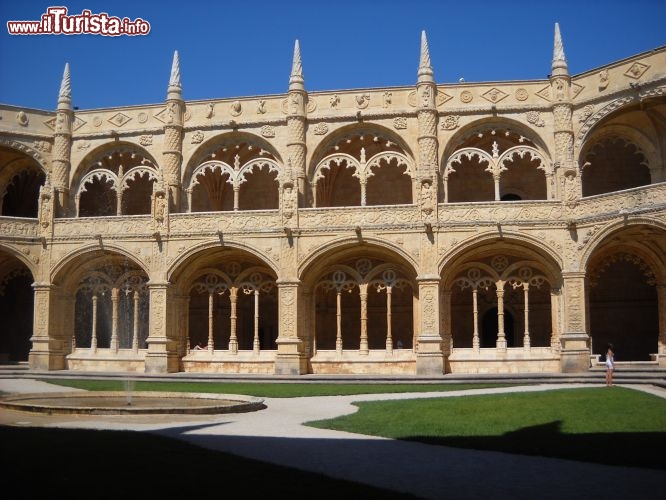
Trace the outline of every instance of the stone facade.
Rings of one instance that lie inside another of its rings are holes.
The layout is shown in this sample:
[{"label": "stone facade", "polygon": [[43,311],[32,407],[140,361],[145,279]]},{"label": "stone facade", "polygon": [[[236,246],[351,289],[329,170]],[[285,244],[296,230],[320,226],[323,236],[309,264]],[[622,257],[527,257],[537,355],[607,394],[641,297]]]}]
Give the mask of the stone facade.
[{"label": "stone facade", "polygon": [[615,343],[619,360],[666,367],[666,46],[577,75],[569,74],[560,32],[556,24],[551,74],[547,80],[483,83],[437,84],[424,32],[415,86],[308,93],[297,41],[286,94],[188,102],[183,98],[178,53],[174,55],[165,104],[75,111],[70,102],[76,86],[66,65],[55,113],[0,105],[0,313],[6,326],[0,337],[0,356],[9,361],[28,361],[31,369],[149,372],[438,375],[445,373],[575,372],[588,370],[609,341]]}]

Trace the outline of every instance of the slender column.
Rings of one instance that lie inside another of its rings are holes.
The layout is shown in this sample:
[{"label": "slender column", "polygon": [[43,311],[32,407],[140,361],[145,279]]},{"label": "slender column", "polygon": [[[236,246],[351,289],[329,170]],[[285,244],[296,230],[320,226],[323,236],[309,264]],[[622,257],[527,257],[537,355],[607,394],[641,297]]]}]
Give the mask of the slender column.
[{"label": "slender column", "polygon": [[478,326],[478,290],[475,285],[472,291],[473,299],[473,348],[475,351],[479,351],[480,347],[479,331]]},{"label": "slender column", "polygon": [[113,288],[111,291],[112,307],[112,328],[110,346],[112,352],[117,352],[119,347],[118,332],[118,305],[119,297],[117,288]]},{"label": "slender column", "polygon": [[363,179],[360,181],[361,197],[361,206],[366,206],[366,181],[367,180]]},{"label": "slender column", "polygon": [[359,284],[360,294],[360,300],[361,310],[360,325],[361,329],[360,334],[360,354],[368,354],[367,320],[367,300],[368,296],[367,291],[367,284]]},{"label": "slender column", "polygon": [[120,189],[116,194],[116,215],[118,216],[122,215],[122,189]]},{"label": "slender column", "polygon": [[523,342],[525,351],[531,348],[529,328],[529,283],[523,283],[524,297],[524,325],[525,323],[524,332],[524,337]]},{"label": "slender column", "polygon": [[560,336],[560,325],[559,316],[560,306],[559,308],[560,293],[560,289],[551,289],[550,293],[551,305],[551,334],[550,345],[552,350],[559,352],[560,348],[559,338]]},{"label": "slender column", "polygon": [[504,281],[500,280],[496,284],[497,288],[497,292],[498,324],[498,336],[496,344],[496,348],[500,350],[505,350],[507,346],[504,328],[504,304],[503,300],[504,294]]},{"label": "slender column", "polygon": [[91,344],[91,351],[95,352],[97,348],[97,316],[98,298],[96,294],[92,296],[92,321]]},{"label": "slender column", "polygon": [[453,342],[451,330],[451,298],[452,294],[450,290],[441,290],[440,294],[441,312],[440,330],[442,339],[442,350],[445,358],[451,355],[453,346]]},{"label": "slender column", "polygon": [[214,350],[213,339],[214,339],[213,332],[213,308],[214,300],[213,293],[209,291],[208,310],[208,347],[207,345],[208,352],[212,354]]},{"label": "slender column", "polygon": [[191,349],[190,344],[191,346],[190,333],[190,323],[189,319],[190,309],[190,296],[188,295],[185,299],[185,310],[187,313],[185,320],[184,326],[185,330],[185,341],[186,349],[185,347],[186,354],[189,354]]},{"label": "slender column", "polygon": [[139,338],[138,340],[139,334],[139,292],[135,290],[133,294],[133,304],[134,308],[133,323],[132,348],[135,354],[138,352]]},{"label": "slender column", "polygon": [[238,212],[239,208],[239,194],[240,186],[234,184],[233,189],[234,200],[233,203],[233,210]]},{"label": "slender column", "polygon": [[666,284],[657,284],[656,287],[657,292],[658,310],[658,326],[659,330],[658,341],[658,354],[662,355],[666,355]]},{"label": "slender column", "polygon": [[233,354],[237,354],[238,350],[237,327],[237,294],[238,290],[235,286],[230,289],[230,332],[229,351]]},{"label": "slender column", "polygon": [[494,195],[495,201],[500,201],[500,176],[498,175],[493,175],[494,183]]},{"label": "slender column", "polygon": [[386,307],[387,311],[386,316],[387,325],[386,346],[386,350],[388,354],[392,354],[393,350],[392,327],[391,322],[392,324],[392,289],[391,285],[387,285],[386,290]]},{"label": "slender column", "polygon": [[342,353],[342,344],[341,321],[341,291],[337,289],[336,302],[336,350],[339,355],[343,354]]},{"label": "slender column", "polygon": [[254,353],[258,355],[260,350],[259,329],[259,290],[258,288],[254,290],[254,328],[253,349]]}]

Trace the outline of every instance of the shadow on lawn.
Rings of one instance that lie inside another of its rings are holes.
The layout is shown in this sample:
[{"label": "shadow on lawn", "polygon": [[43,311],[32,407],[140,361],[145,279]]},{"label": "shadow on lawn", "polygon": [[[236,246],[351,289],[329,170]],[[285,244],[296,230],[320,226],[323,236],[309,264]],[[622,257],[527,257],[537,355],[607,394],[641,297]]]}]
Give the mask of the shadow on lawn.
[{"label": "shadow on lawn", "polygon": [[647,432],[576,434],[561,433],[562,422],[558,420],[549,423],[528,427],[499,436],[458,437],[435,438],[427,436],[415,436],[402,439],[436,445],[481,450],[489,450],[517,454],[574,460],[609,465],[637,467],[661,470],[666,470],[666,463],[663,459],[663,451],[666,446],[666,432]]}]

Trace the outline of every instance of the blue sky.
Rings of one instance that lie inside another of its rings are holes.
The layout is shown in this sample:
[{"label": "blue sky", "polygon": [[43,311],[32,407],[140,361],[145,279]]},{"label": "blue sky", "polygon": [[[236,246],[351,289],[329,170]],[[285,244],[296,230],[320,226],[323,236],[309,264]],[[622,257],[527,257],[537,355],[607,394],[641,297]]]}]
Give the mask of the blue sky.
[{"label": "blue sky", "polygon": [[[413,85],[416,80],[421,30],[426,32],[437,83],[453,83],[462,77],[468,82],[543,79],[550,71],[555,21],[559,22],[571,75],[580,73],[666,44],[666,3],[662,0],[558,0],[550,2],[507,0],[467,2],[442,0],[341,0],[326,2],[313,0],[177,1],[105,0],[46,2],[38,0],[8,1],[0,1],[2,28],[0,36],[0,103],[49,110],[55,109],[64,65],[69,61],[71,68],[73,106],[85,109],[164,102],[174,49],[179,51],[185,100],[215,99],[287,92],[295,39],[300,40],[306,89],[310,91]],[[151,32],[146,36],[52,35],[17,36],[7,33],[7,20],[39,20],[49,6],[67,6],[70,16],[88,9],[94,14],[143,19],[151,24]]]}]

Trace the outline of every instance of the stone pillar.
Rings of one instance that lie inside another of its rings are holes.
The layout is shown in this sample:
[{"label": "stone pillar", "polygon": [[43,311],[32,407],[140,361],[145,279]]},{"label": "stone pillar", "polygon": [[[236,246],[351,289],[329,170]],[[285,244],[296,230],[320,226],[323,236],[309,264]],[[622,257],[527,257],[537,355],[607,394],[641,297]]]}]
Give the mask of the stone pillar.
[{"label": "stone pillar", "polygon": [[659,335],[658,336],[658,344],[657,357],[660,367],[666,367],[666,284],[662,283],[656,285],[657,294],[658,320]]},{"label": "stone pillar", "polygon": [[416,375],[440,375],[444,373],[444,364],[443,341],[439,331],[439,284],[440,280],[439,276],[424,276],[417,278],[419,289],[419,309],[420,329],[418,337],[418,348],[416,352]]},{"label": "stone pillar", "polygon": [[279,306],[279,333],[276,341],[278,348],[275,364],[275,375],[298,375],[307,373],[307,361],[304,351],[304,344],[298,335],[299,316],[298,312],[299,306],[299,296],[300,282],[296,279],[277,279]]},{"label": "stone pillar", "polygon": [[437,89],[434,79],[434,73],[431,65],[429,51],[425,31],[422,31],[421,49],[416,90],[417,97],[418,143],[418,160],[417,177],[419,181],[418,202],[421,209],[421,216],[424,223],[431,227],[437,222],[438,158],[437,117],[436,99]]},{"label": "stone pillar", "polygon": [[69,180],[70,175],[72,134],[74,115],[71,104],[71,91],[69,63],[66,63],[59,94],[55,125],[52,164],[51,181],[55,194],[55,199],[53,203],[55,216],[63,217],[68,215]]},{"label": "stone pillar", "polygon": [[178,348],[171,322],[173,311],[169,310],[169,282],[149,282],[149,309],[150,313],[148,345],[148,350],[145,361],[145,373],[167,373],[179,371]]},{"label": "stone pillar", "polygon": [[50,330],[50,315],[51,305],[54,300],[54,286],[49,283],[37,283],[33,283],[34,298],[33,334],[31,338],[32,346],[29,355],[29,366],[31,370],[57,370],[66,369],[65,356],[65,348],[69,346],[69,338],[66,343],[64,339],[56,338]]},{"label": "stone pillar", "polygon": [[117,353],[119,348],[118,328],[119,306],[119,289],[115,287],[111,289],[112,307],[112,328],[110,344],[110,351]]},{"label": "stone pillar", "polygon": [[590,340],[586,328],[586,300],[585,295],[586,291],[585,274],[581,272],[569,272],[563,273],[564,325],[560,336],[561,348],[561,366],[562,372],[583,372],[588,370],[590,362]]},{"label": "stone pillar", "polygon": [[164,131],[163,156],[163,177],[167,187],[169,201],[168,206],[170,211],[178,211],[180,206],[181,176],[183,129],[185,106],[182,96],[182,87],[181,83],[178,52],[176,50],[173,60],[166,102],[166,108],[163,120],[165,122]]},{"label": "stone pillar", "polygon": [[569,74],[558,22],[555,26],[554,49],[550,82],[551,86],[552,108],[554,123],[555,160],[556,176],[563,184],[561,196],[570,208],[574,207],[581,195],[581,187],[578,168],[574,160],[574,134],[572,117],[573,113],[573,105],[571,101],[571,78]]},{"label": "stone pillar", "polygon": [[368,298],[368,284],[366,283],[359,284],[360,306],[360,332],[359,355],[369,355],[367,328],[368,316],[367,306]]},{"label": "stone pillar", "polygon": [[499,280],[496,284],[497,305],[498,313],[498,328],[496,345],[496,349],[501,352],[505,352],[507,348],[507,344],[504,327],[504,295],[505,291],[504,289],[505,281]]},{"label": "stone pillar", "polygon": [[287,144],[288,156],[288,163],[293,170],[296,180],[298,197],[297,206],[307,206],[308,202],[306,175],[306,136],[305,129],[307,117],[307,108],[308,96],[305,90],[299,42],[297,39],[295,44],[292,67],[289,83],[289,87],[285,109],[287,116],[288,140]]}]

